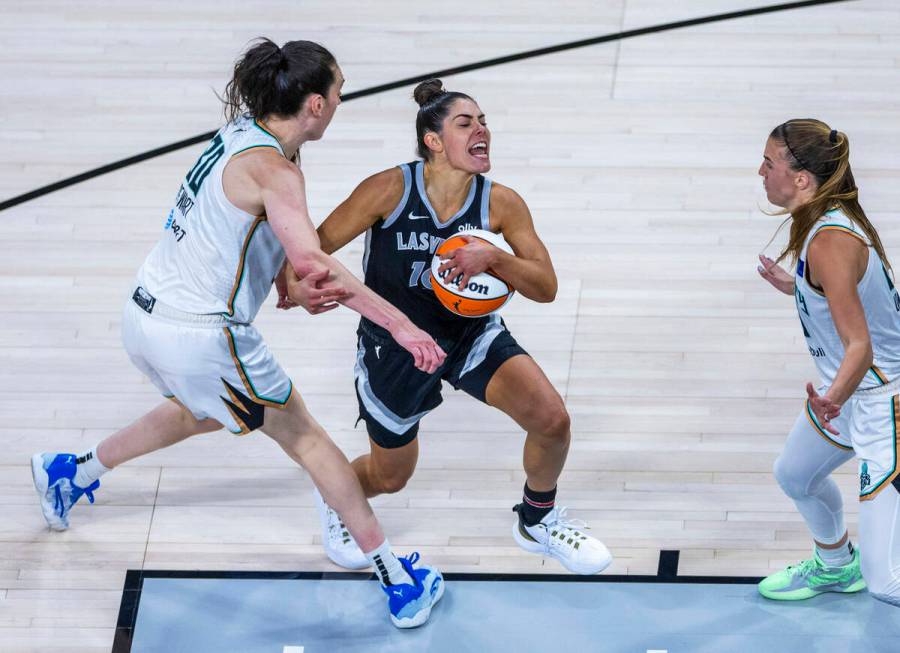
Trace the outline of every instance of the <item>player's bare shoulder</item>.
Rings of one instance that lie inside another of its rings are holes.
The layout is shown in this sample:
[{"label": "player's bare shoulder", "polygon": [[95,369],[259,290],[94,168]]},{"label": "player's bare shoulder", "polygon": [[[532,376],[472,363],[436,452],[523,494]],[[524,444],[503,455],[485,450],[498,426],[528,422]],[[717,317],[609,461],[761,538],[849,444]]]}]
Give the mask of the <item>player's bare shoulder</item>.
[{"label": "player's bare shoulder", "polygon": [[304,182],[302,173],[296,165],[288,160],[277,150],[267,147],[252,148],[233,157],[227,163],[222,176],[223,189],[228,200],[237,207],[249,213],[257,214],[263,210],[263,194],[266,190],[295,191],[302,191]]},{"label": "player's bare shoulder", "polygon": [[354,191],[350,199],[357,205],[364,206],[369,215],[386,216],[393,211],[404,196],[405,188],[404,175],[399,167],[393,167],[374,174],[363,180]]},{"label": "player's bare shoulder", "polygon": [[[262,187],[268,186],[273,183],[292,181],[298,181],[303,182],[304,177],[301,169],[295,162],[290,160],[273,148],[262,147],[250,150],[240,157],[245,159],[244,168],[254,181]],[[239,163],[241,159],[239,158],[232,163]]]},{"label": "player's bare shoulder", "polygon": [[530,212],[523,198],[514,190],[509,187],[493,181],[491,188],[490,203],[490,218],[492,229],[502,228],[503,223],[507,224],[524,219],[530,221]]}]

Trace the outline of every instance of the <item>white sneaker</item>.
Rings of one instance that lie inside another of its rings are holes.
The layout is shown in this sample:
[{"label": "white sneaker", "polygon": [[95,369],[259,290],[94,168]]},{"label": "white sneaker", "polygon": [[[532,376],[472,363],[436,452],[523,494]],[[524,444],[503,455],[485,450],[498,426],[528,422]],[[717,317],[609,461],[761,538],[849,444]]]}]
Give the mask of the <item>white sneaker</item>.
[{"label": "white sneaker", "polygon": [[555,507],[535,526],[526,526],[518,517],[513,527],[513,536],[518,545],[526,551],[550,556],[559,560],[564,567],[573,573],[585,575],[595,574],[604,570],[612,561],[612,556],[606,547],[597,539],[585,534],[579,529],[588,528],[585,523],[579,520],[567,520],[565,507]]},{"label": "white sneaker", "polygon": [[326,504],[318,489],[314,487],[314,499],[319,514],[323,537],[323,544],[327,557],[337,565],[349,569],[364,569],[369,567],[370,563],[347,529],[337,512]]}]

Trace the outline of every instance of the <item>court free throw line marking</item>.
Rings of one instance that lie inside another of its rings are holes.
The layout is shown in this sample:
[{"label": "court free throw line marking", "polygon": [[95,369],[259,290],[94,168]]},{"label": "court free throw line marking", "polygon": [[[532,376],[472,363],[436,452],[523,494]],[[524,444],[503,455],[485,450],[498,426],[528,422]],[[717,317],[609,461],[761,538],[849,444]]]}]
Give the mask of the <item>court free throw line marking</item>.
[{"label": "court free throw line marking", "polygon": [[[283,646],[283,653],[304,653],[304,647],[300,646]],[[660,653],[666,653],[665,651]],[[651,651],[647,653],[652,653]]]}]

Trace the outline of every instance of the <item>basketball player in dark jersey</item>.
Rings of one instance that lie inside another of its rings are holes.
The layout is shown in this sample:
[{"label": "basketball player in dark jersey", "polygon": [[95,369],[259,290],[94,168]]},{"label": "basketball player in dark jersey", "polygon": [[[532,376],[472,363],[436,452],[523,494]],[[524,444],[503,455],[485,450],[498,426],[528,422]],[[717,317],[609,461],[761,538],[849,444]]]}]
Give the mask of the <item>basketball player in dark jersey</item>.
[{"label": "basketball player in dark jersey", "polygon": [[[420,419],[441,403],[441,379],[511,416],[526,433],[524,464],[527,480],[513,531],[516,542],[526,550],[555,557],[570,571],[583,574],[598,573],[612,561],[607,548],[566,519],[566,509],[555,505],[556,485],[567,455],[570,439],[570,419],[563,400],[536,363],[516,342],[497,314],[475,319],[456,316],[441,305],[431,289],[429,269],[436,248],[445,238],[477,228],[501,233],[516,255],[474,239],[452,253],[442,267],[465,285],[472,276],[491,269],[532,301],[549,302],[556,298],[557,280],[547,249],[536,234],[528,208],[519,194],[482,176],[490,169],[490,133],[478,104],[466,94],[444,91],[440,80],[429,80],[416,87],[413,97],[420,106],[416,122],[419,160],[386,170],[364,180],[318,229],[322,250],[331,254],[366,231],[364,260],[365,284],[396,306],[440,344],[448,358],[433,376],[414,369],[412,358],[395,343],[388,332],[364,317],[360,323],[355,377],[360,413],[370,436],[371,452],[352,461],[367,497],[400,491],[414,472],[418,456],[417,436]],[[284,287],[313,314],[329,310],[345,299],[344,289],[323,275],[298,279],[288,267],[280,292],[282,309],[296,305],[285,296]],[[339,565],[354,568],[368,564],[343,526],[339,516],[318,498],[328,556]]]}]

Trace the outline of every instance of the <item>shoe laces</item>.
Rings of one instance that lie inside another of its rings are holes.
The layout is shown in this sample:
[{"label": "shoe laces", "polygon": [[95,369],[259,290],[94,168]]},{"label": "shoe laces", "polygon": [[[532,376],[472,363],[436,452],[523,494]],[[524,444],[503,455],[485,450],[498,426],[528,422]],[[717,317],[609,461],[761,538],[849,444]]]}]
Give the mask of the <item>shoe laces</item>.
[{"label": "shoe laces", "polygon": [[54,509],[57,515],[64,517],[70,508],[84,495],[88,498],[89,503],[93,504],[95,500],[93,492],[100,487],[100,480],[96,480],[84,489],[69,481],[68,486],[64,489],[62,481],[55,484],[55,494]]},{"label": "shoe laces", "polygon": [[333,542],[339,541],[343,544],[348,544],[352,541],[350,534],[338,513],[329,506],[327,507],[328,517],[328,525],[329,539]]},{"label": "shoe laces", "polygon": [[414,552],[407,557],[398,557],[399,562],[411,580],[411,585],[416,588],[422,588],[424,587],[421,582],[417,577],[414,571],[414,565],[419,561],[420,557],[419,552]]},{"label": "shoe laces", "polygon": [[82,490],[84,494],[88,499],[92,505],[95,501],[93,491],[99,488],[100,484],[100,480],[95,480],[92,484]]},{"label": "shoe laces", "polygon": [[815,557],[803,561],[795,565],[788,566],[787,570],[790,571],[796,570],[797,573],[804,577],[808,577],[817,571],[821,567],[816,560]]},{"label": "shoe laces", "polygon": [[568,508],[564,506],[557,509],[557,522],[563,525],[564,527],[589,529],[590,528],[582,519],[568,519],[567,516]]},{"label": "shoe laces", "polygon": [[568,518],[567,507],[558,507],[548,514],[549,520],[540,522],[546,529],[545,551],[549,553],[552,547],[565,547],[578,549],[581,542],[587,540],[588,536],[581,532],[581,528],[586,530],[590,528],[583,520]]}]

